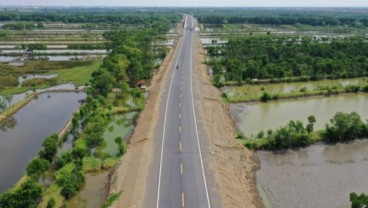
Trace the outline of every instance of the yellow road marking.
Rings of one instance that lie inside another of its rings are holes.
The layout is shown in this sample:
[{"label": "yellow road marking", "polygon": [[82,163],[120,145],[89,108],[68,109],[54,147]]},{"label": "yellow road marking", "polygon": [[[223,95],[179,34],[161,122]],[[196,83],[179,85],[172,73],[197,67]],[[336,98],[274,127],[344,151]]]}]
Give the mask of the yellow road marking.
[{"label": "yellow road marking", "polygon": [[181,169],[181,174],[183,174],[183,164],[181,162],[180,171]]},{"label": "yellow road marking", "polygon": [[184,201],[185,197],[184,199],[184,193],[182,191],[182,208],[184,208],[185,204]]},{"label": "yellow road marking", "polygon": [[180,151],[182,151],[182,143],[181,142],[179,143]]}]

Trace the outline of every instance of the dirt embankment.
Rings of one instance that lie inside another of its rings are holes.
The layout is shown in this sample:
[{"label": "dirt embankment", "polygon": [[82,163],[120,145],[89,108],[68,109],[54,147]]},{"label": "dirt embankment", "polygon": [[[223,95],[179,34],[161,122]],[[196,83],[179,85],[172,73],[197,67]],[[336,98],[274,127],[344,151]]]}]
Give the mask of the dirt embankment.
[{"label": "dirt embankment", "polygon": [[[200,116],[207,134],[213,136],[214,152],[210,160],[211,162],[210,167],[213,171],[215,180],[217,184],[222,203],[222,207],[227,208],[248,208],[263,207],[259,197],[256,185],[255,172],[259,167],[254,152],[247,149],[241,144],[241,141],[235,138],[236,132],[236,128],[227,108],[220,100],[221,95],[220,91],[211,84],[210,78],[207,72],[208,69],[206,65],[202,64],[205,60],[205,53],[200,41],[198,34],[196,37],[196,51],[197,67],[194,74],[195,78],[199,80],[199,84],[195,86],[197,92],[202,98],[196,101],[198,107]],[[212,133],[212,113],[213,115],[213,134]],[[212,145],[209,141],[210,149],[212,149]]]},{"label": "dirt embankment", "polygon": [[112,193],[116,193],[121,192],[119,199],[114,203],[112,207],[117,208],[133,208],[143,207],[144,197],[146,185],[146,181],[148,174],[150,162],[152,155],[152,139],[154,134],[154,130],[159,118],[158,114],[163,90],[163,80],[167,78],[167,73],[172,61],[178,40],[177,38],[174,45],[166,57],[158,71],[151,81],[151,85],[148,89],[149,93],[149,97],[146,102],[144,110],[140,114],[135,128],[130,140],[127,153],[121,158],[118,165],[111,178],[111,186],[109,192]]}]

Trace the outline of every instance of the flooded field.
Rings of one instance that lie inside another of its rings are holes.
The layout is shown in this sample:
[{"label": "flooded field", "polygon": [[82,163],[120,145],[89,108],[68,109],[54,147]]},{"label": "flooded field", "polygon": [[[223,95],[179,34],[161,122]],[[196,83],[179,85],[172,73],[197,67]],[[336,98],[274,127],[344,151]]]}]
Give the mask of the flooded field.
[{"label": "flooded field", "polygon": [[130,134],[133,128],[132,118],[137,114],[134,112],[130,112],[132,113],[128,113],[117,115],[115,115],[112,121],[111,121],[103,135],[103,136],[105,143],[105,148],[102,150],[107,153],[111,156],[117,156],[119,152],[118,146],[117,145],[115,141],[115,138],[120,136],[123,140]]},{"label": "flooded field", "polygon": [[[37,89],[35,90],[36,93],[40,93],[50,91],[54,91],[71,90],[75,90],[76,86],[72,84],[60,84],[62,85],[58,85],[43,89]],[[24,99],[30,94],[34,92],[34,91],[30,90],[30,91],[23,93],[13,95],[11,100],[10,101],[10,105],[13,105],[20,101]],[[84,86],[80,86],[79,89],[85,88],[84,87]]]},{"label": "flooded field", "polygon": [[[88,50],[78,50],[66,49],[54,50],[50,49],[52,50],[33,50],[33,53],[36,54],[70,54],[68,53],[75,54],[107,54],[108,52],[108,51],[104,49]],[[2,54],[20,54],[24,53],[24,50],[2,50]]]},{"label": "flooded field", "polygon": [[349,196],[350,192],[364,193],[367,192],[368,182],[366,175],[368,171],[368,139],[362,139],[352,143],[331,145],[318,144],[296,151],[288,151],[284,153],[275,153],[262,151],[258,151],[257,154],[261,162],[261,168],[257,173],[258,186],[262,188],[261,192],[265,192],[267,197],[271,204],[265,207],[286,208],[294,208],[298,207],[309,208],[323,207],[328,208],[350,208]]},{"label": "flooded field", "polygon": [[268,92],[272,94],[279,94],[286,93],[297,92],[304,88],[305,90],[310,91],[317,90],[323,87],[341,86],[343,87],[349,85],[353,85],[368,84],[368,78],[355,78],[351,79],[345,79],[329,80],[325,80],[306,82],[281,83],[271,84],[265,84],[249,85],[237,86],[225,87],[221,89],[230,96],[234,96],[245,95],[252,97],[260,97],[264,92]]},{"label": "flooded field", "polygon": [[220,38],[213,38],[201,37],[201,40],[200,38],[202,45],[211,45],[216,44],[214,45],[219,44],[225,44],[229,41],[225,40],[224,40]]},{"label": "flooded field", "polygon": [[258,133],[260,130],[275,129],[285,124],[291,120],[298,120],[302,121],[306,124],[308,115],[314,115],[316,118],[315,129],[319,129],[324,128],[325,125],[334,114],[339,111],[348,112],[356,111],[361,115],[362,119],[368,119],[368,112],[367,108],[368,104],[368,94],[350,94],[328,97],[318,97],[287,100],[283,100],[275,102],[263,103],[251,103],[231,104],[230,109],[237,123],[238,128],[248,136]]},{"label": "flooded field", "polygon": [[[363,139],[348,143],[332,145],[317,144],[298,150],[291,150],[284,152],[256,151],[259,159],[261,168],[257,173],[258,188],[266,208],[272,207],[279,208],[293,208],[297,207],[310,208],[320,207],[335,208],[350,208],[349,192],[366,193],[368,185],[368,180],[365,176],[368,171],[368,140]],[[230,106],[232,115],[236,118],[238,127],[248,136],[256,133],[260,130],[274,129],[286,124],[290,120],[300,120],[307,124],[307,116],[315,114],[316,120],[315,129],[322,129],[329,120],[338,111],[348,112],[357,111],[364,120],[368,119],[368,94],[349,94],[330,97],[318,97],[303,99],[288,100],[266,103],[251,103],[234,104]]]},{"label": "flooded field", "polygon": [[17,112],[15,115],[8,119],[0,125],[0,158],[2,158],[0,161],[0,193],[14,184],[23,174],[30,160],[37,154],[40,149],[41,145],[45,138],[55,132],[59,132],[71,117],[72,113],[77,110],[80,104],[77,100],[85,98],[85,93],[45,93],[38,96],[28,104]]},{"label": "flooded field", "polygon": [[107,194],[108,176],[108,171],[102,171],[104,172],[94,173],[89,173],[85,175],[85,183],[81,191],[78,192],[74,197],[67,201],[67,206],[73,208],[73,207],[84,208],[101,208],[103,204]]}]

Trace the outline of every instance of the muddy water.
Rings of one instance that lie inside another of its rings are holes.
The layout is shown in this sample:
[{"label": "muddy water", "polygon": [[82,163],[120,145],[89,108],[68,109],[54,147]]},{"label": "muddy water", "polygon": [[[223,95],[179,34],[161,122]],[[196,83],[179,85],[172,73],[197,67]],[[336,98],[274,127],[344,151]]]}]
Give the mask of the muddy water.
[{"label": "muddy water", "polygon": [[331,145],[318,144],[296,151],[289,151],[285,153],[276,154],[271,152],[258,151],[257,154],[261,162],[261,168],[257,173],[257,179],[260,185],[266,193],[268,198],[272,202],[272,207],[281,208],[293,208],[298,207],[309,208],[324,207],[329,208],[350,207],[349,196],[349,192],[368,193],[368,177],[366,177],[368,170],[368,139],[363,140],[358,140],[352,143]]},{"label": "muddy water", "polygon": [[94,173],[90,173],[86,174],[85,179],[86,179],[85,184],[81,191],[78,192],[74,197],[67,201],[67,206],[71,208],[77,207],[80,208],[101,208],[103,204],[106,197],[107,191],[108,175],[108,171],[102,171],[104,172]]},{"label": "muddy water", "polygon": [[115,138],[120,136],[123,140],[127,139],[133,128],[132,118],[137,114],[134,112],[130,112],[132,113],[127,113],[119,115],[115,115],[112,121],[110,122],[103,135],[105,144],[103,151],[107,153],[111,156],[117,156],[119,152],[118,146],[115,141]]},{"label": "muddy water", "polygon": [[255,95],[259,98],[264,92],[268,92],[274,94],[279,94],[286,93],[297,92],[304,88],[309,91],[317,90],[322,87],[342,86],[353,85],[363,85],[368,84],[368,78],[354,78],[352,79],[345,79],[329,80],[325,80],[306,82],[281,83],[271,84],[247,85],[240,86],[224,87],[222,90],[231,96],[242,95],[247,95],[251,96]]},{"label": "muddy water", "polygon": [[0,193],[11,186],[23,175],[30,160],[37,155],[43,141],[46,137],[55,132],[59,132],[71,117],[72,113],[77,110],[80,104],[78,102],[79,99],[85,98],[85,93],[46,93],[40,95],[20,110],[12,117],[0,125]]},{"label": "muddy water", "polygon": [[[357,140],[350,143],[331,145],[317,144],[296,151],[292,150],[277,153],[264,151],[257,152],[261,167],[257,174],[258,189],[266,207],[287,208],[301,207],[306,208],[325,207],[329,208],[350,207],[349,192],[368,193],[368,179],[365,175],[368,171],[368,139],[366,140]],[[315,115],[317,120],[315,129],[321,129],[336,112],[341,111],[348,112],[357,111],[365,121],[368,117],[368,94],[351,94],[328,97],[320,97],[264,103],[242,104],[235,104],[230,106],[232,114],[236,119],[239,127],[246,135],[254,134],[261,129],[274,129],[285,124],[290,120],[301,120],[305,123],[308,115]]]},{"label": "muddy water", "polygon": [[256,134],[261,130],[274,129],[286,124],[289,120],[299,120],[304,122],[302,123],[307,123],[307,117],[310,115],[314,115],[317,121],[315,125],[315,129],[322,129],[329,120],[338,111],[348,112],[357,111],[361,116],[363,120],[368,119],[368,94],[359,93],[361,94],[350,94],[327,97],[319,97],[287,100],[283,100],[275,102],[263,103],[250,103],[232,104],[230,107],[232,114],[237,122],[238,128],[248,136]]}]

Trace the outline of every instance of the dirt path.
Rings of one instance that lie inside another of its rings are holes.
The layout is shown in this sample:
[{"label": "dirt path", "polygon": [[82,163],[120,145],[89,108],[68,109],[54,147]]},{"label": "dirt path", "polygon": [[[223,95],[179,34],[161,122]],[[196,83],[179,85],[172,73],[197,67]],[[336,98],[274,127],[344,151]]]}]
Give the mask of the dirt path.
[{"label": "dirt path", "polygon": [[163,80],[167,78],[167,73],[171,63],[177,43],[174,45],[165,59],[158,72],[153,78],[151,82],[151,86],[148,89],[149,93],[149,97],[146,102],[144,110],[140,113],[137,124],[131,137],[127,152],[120,160],[118,165],[111,178],[111,182],[110,193],[115,193],[122,192],[118,200],[114,203],[112,207],[121,208],[133,208],[143,207],[144,197],[146,185],[146,182],[151,161],[153,145],[152,139],[154,134],[154,130],[158,121],[158,115],[162,94],[164,90],[163,87]]},{"label": "dirt path", "polygon": [[[209,76],[207,72],[208,68],[203,63],[205,59],[205,54],[198,35],[196,35],[197,67],[194,74],[195,78],[199,80],[199,83],[193,87],[202,98],[196,101],[199,110],[199,114],[204,126],[207,135],[213,135],[214,150],[214,154],[210,157],[210,167],[214,173],[214,179],[217,184],[219,193],[221,197],[222,207],[227,208],[247,208],[264,207],[260,202],[256,186],[255,172],[258,167],[254,152],[247,149],[241,144],[241,141],[235,138],[236,133],[236,129],[226,105],[222,104],[220,100],[221,92],[211,84]],[[209,142],[209,149],[212,149],[212,142]],[[213,114],[213,134],[212,133],[212,112]]]}]

